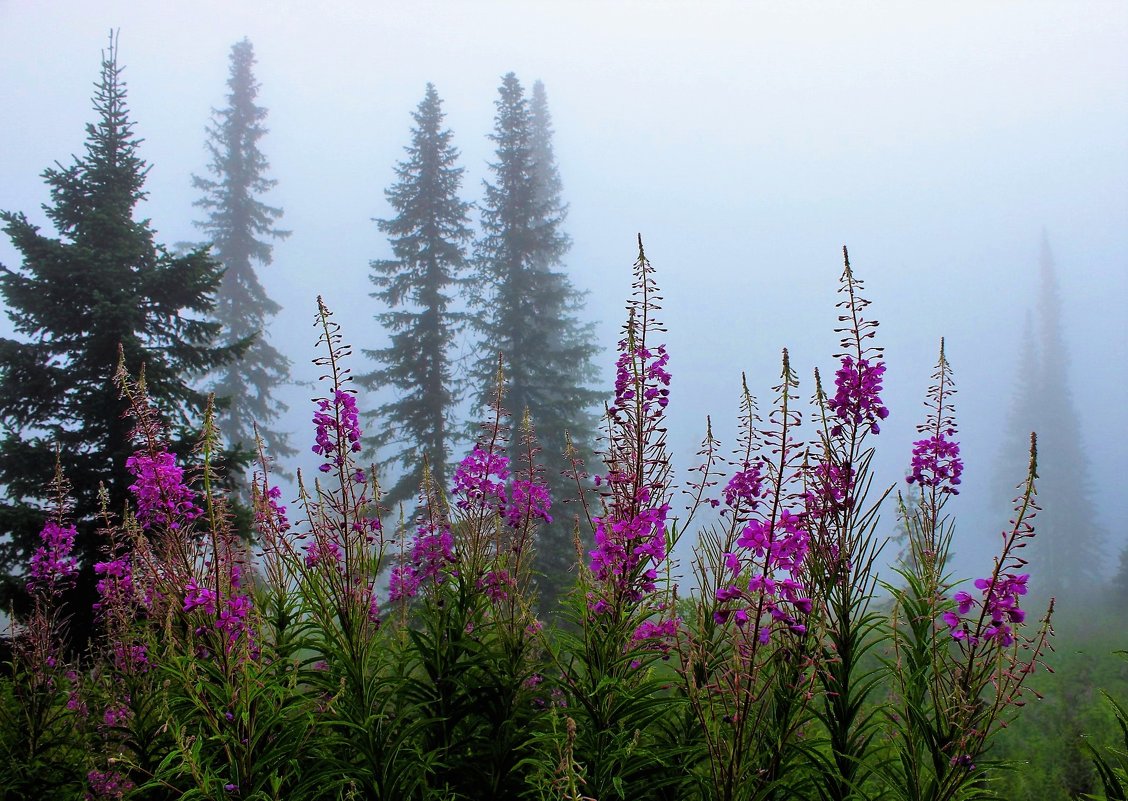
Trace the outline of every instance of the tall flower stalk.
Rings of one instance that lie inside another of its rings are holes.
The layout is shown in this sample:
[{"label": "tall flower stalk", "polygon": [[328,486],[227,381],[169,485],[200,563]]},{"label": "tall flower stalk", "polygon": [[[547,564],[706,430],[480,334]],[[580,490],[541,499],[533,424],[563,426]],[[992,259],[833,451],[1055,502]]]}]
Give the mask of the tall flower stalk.
[{"label": "tall flower stalk", "polygon": [[693,564],[703,591],[686,638],[682,672],[687,696],[703,738],[706,755],[703,783],[710,797],[727,800],[769,797],[789,786],[796,757],[795,738],[810,700],[815,641],[809,625],[812,602],[805,580],[804,564],[811,546],[801,507],[802,445],[795,435],[802,418],[795,406],[797,382],[785,349],[774,405],[766,425],[760,421],[746,379],[742,383],[739,445],[721,498],[714,501],[722,509],[720,521],[701,533]]},{"label": "tall flower stalk", "polygon": [[872,481],[871,464],[874,453],[869,437],[880,434],[880,423],[889,415],[881,397],[885,367],[882,348],[875,344],[878,322],[865,316],[870,302],[862,296],[863,283],[855,274],[844,246],[837,331],[841,336],[833,397],[824,390],[819,373],[815,372],[818,439],[807,456],[805,466],[804,515],[811,538],[811,556],[805,573],[822,622],[818,678],[819,699],[812,708],[826,737],[827,752],[810,751],[823,768],[814,788],[820,798],[836,801],[854,796],[866,785],[874,763],[872,756],[878,721],[871,698],[881,678],[878,672],[867,665],[867,654],[880,644],[882,617],[870,608],[876,581],[876,561],[882,546],[875,533],[879,510],[891,487],[874,500],[869,497]]},{"label": "tall flower stalk", "polygon": [[908,534],[908,559],[898,571],[903,585],[887,585],[895,600],[892,635],[893,656],[886,666],[897,693],[887,713],[895,736],[896,759],[883,766],[886,785],[896,797],[912,801],[948,801],[981,782],[983,756],[992,737],[1022,705],[1026,678],[1033,672],[1049,646],[1051,605],[1040,625],[1029,634],[1020,598],[1027,593],[1027,574],[1020,572],[1025,564],[1019,553],[1033,533],[1037,468],[1036,440],[1032,434],[1028,474],[1020,489],[1012,526],[1002,534],[1002,547],[990,576],[974,581],[976,592],[956,591],[945,568],[952,538],[952,524],[944,509],[950,498],[958,493],[963,468],[952,401],[955,390],[942,339],[938,361],[928,393],[926,421],[917,428],[923,438],[914,443],[907,484],[920,486],[920,501],[910,507],[902,499],[899,510]]}]

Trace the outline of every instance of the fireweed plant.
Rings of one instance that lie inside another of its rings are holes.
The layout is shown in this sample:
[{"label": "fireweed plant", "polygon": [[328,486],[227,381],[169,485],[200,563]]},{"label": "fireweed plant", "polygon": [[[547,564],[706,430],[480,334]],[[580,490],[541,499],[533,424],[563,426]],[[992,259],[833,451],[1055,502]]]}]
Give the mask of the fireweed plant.
[{"label": "fireweed plant", "polygon": [[973,581],[974,592],[956,588],[945,569],[952,538],[952,523],[943,510],[950,497],[959,493],[962,469],[952,397],[956,390],[941,339],[939,358],[928,393],[926,421],[917,428],[923,438],[913,444],[911,470],[905,481],[920,487],[920,501],[910,506],[901,499],[898,509],[908,533],[909,558],[898,571],[901,585],[887,585],[895,600],[891,639],[893,657],[888,663],[895,698],[886,709],[895,739],[895,758],[883,766],[890,794],[914,801],[992,797],[978,768],[984,760],[990,738],[1024,703],[1024,683],[1048,650],[1053,602],[1032,634],[1025,633],[1027,612],[1021,606],[1028,582],[1020,552],[1033,533],[1037,468],[1036,436],[1031,436],[1029,469],[1018,496],[1011,526],[1001,534],[1002,544],[990,575]]},{"label": "fireweed plant", "polygon": [[[861,283],[844,260],[833,389],[815,371],[812,403],[804,404],[787,350],[764,418],[745,378],[739,394],[739,435],[727,456],[708,421],[698,463],[679,487],[665,446],[676,360],[661,341],[659,291],[641,242],[599,454],[569,453],[577,503],[550,496],[529,412],[507,412],[502,358],[481,435],[443,488],[424,465],[418,501],[410,520],[382,507],[376,466],[360,464],[360,414],[349,371],[350,349],[321,299],[316,318],[322,391],[311,407],[312,470],[298,470],[297,499],[285,502],[262,447],[252,484],[253,538],[238,537],[221,489],[217,431],[209,408],[195,454],[175,456],[141,376],[117,372],[117,387],[130,405],[136,450],[125,465],[133,479],[128,508],[101,511],[109,547],[97,565],[96,637],[84,655],[65,654],[66,590],[76,575],[66,477],[56,474],[41,539],[25,573],[32,610],[13,627],[13,653],[0,680],[0,798],[119,799],[724,799],[909,799],[916,801],[991,797],[990,738],[1021,708],[1025,680],[1049,649],[1049,615],[1033,627],[1023,606],[1029,582],[1020,551],[1033,532],[1035,457],[992,569],[965,588],[944,572],[953,527],[944,510],[963,474],[952,401],[954,387],[943,347],[906,480],[921,500],[896,504],[909,540],[887,615],[875,601],[878,511],[890,490],[871,492],[874,444],[888,412],[881,397],[886,368]],[[535,596],[538,531],[562,514],[572,516],[577,550],[575,586],[558,617],[543,619]],[[705,518],[692,553],[693,591],[680,592],[669,554],[698,516]]]}]

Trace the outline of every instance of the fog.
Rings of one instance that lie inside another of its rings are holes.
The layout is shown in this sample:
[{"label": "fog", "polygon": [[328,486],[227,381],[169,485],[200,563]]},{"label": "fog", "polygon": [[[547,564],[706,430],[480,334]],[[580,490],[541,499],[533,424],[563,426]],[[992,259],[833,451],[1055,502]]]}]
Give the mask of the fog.
[{"label": "fog", "polygon": [[[982,573],[1004,524],[987,495],[1014,389],[1025,315],[1036,305],[1039,249],[1045,230],[1056,259],[1073,386],[1091,466],[1096,514],[1118,549],[1124,540],[1128,498],[1120,487],[1126,439],[1122,409],[1128,366],[1128,4],[958,3],[930,10],[907,4],[371,2],[305,4],[260,2],[0,2],[0,68],[5,123],[0,158],[0,209],[23,211],[46,227],[43,169],[82,151],[102,49],[110,28],[120,28],[120,57],[142,154],[151,165],[144,209],[165,245],[197,238],[190,174],[205,171],[204,130],[212,108],[225,104],[229,47],[245,35],[253,41],[269,133],[260,143],[279,185],[265,200],[286,210],[280,226],[294,231],[259,277],[283,309],[269,334],[274,345],[293,360],[297,379],[313,379],[315,296],[321,293],[357,350],[381,346],[367,264],[391,252],[371,219],[391,214],[385,198],[427,81],[437,87],[465,167],[464,198],[481,200],[500,76],[514,70],[527,89],[539,78],[546,86],[574,244],[565,261],[575,286],[590,291],[585,316],[597,322],[607,384],[640,232],[662,288],[671,362],[670,445],[683,479],[709,414],[724,445],[733,445],[741,371],[766,409],[786,345],[807,397],[813,392],[812,369],[834,372],[836,292],[844,243],[873,303],[888,364],[884,399],[892,414],[877,439],[879,482],[902,479],[941,335],[955,371],[966,488],[956,501],[958,574]],[[312,467],[309,387],[287,390],[292,413],[281,423]],[[16,269],[20,259],[4,237],[0,263]]]}]

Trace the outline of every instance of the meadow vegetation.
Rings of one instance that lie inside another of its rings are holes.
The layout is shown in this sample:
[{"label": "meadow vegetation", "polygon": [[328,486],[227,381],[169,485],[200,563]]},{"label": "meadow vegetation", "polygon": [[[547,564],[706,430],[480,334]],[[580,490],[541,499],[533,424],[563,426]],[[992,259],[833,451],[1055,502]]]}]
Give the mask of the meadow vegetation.
[{"label": "meadow vegetation", "polygon": [[[1035,437],[992,563],[966,583],[946,571],[953,523],[944,508],[962,480],[952,372],[942,345],[902,487],[876,486],[869,468],[887,409],[881,399],[884,365],[877,326],[847,255],[838,306],[841,343],[829,382],[817,371],[805,398],[786,350],[763,413],[745,381],[737,399],[740,440],[727,449],[708,431],[689,479],[677,482],[665,446],[666,412],[678,360],[663,345],[657,284],[641,242],[598,452],[567,451],[575,502],[552,496],[529,414],[507,409],[504,355],[477,443],[440,487],[424,462],[415,514],[406,520],[385,509],[373,466],[360,463],[361,417],[349,377],[350,351],[324,303],[317,312],[323,390],[312,411],[315,471],[298,470],[299,498],[284,504],[269,455],[261,452],[253,483],[253,538],[238,537],[223,489],[219,436],[209,407],[195,453],[186,461],[169,452],[165,424],[147,396],[146,378],[119,367],[115,381],[133,420],[130,501],[124,510],[103,503],[101,525],[108,545],[97,564],[96,635],[84,651],[68,647],[66,590],[77,572],[67,476],[57,471],[50,515],[25,576],[34,607],[12,627],[10,658],[0,680],[0,798],[185,799],[906,799],[1125,797],[1125,762],[1115,749],[1125,716],[1103,700],[1082,696],[1096,683],[1124,695],[1125,671],[1103,655],[1118,646],[1114,625],[1096,626],[1085,644],[1069,636],[1052,655],[1052,608],[1031,608],[1022,547],[1036,535],[1037,450]],[[572,522],[577,548],[573,586],[558,609],[542,608],[537,596],[537,533],[554,519]],[[878,581],[884,541],[876,529],[879,511],[899,515],[908,543],[898,570]],[[692,564],[674,567],[669,554],[686,537],[693,538]],[[1065,731],[1076,754],[1065,759],[1053,743]]]}]

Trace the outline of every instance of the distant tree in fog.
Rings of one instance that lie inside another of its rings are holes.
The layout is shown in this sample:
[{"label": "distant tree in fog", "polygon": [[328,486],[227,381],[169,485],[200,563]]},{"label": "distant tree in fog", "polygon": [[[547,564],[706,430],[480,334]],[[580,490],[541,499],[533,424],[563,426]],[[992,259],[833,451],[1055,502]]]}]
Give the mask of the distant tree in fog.
[{"label": "distant tree in fog", "polygon": [[376,221],[380,231],[388,235],[394,258],[373,261],[371,279],[377,290],[371,294],[387,309],[374,316],[390,334],[389,347],[363,351],[380,366],[356,380],[369,389],[391,388],[395,398],[365,415],[377,421],[367,442],[378,447],[395,446],[389,460],[405,470],[385,492],[384,501],[392,505],[415,496],[421,481],[424,455],[437,485],[445,488],[454,435],[453,414],[458,397],[450,353],[466,315],[451,309],[451,289],[464,282],[467,263],[466,249],[472,238],[469,221],[470,204],[459,199],[463,168],[456,166],[459,153],[452,143],[452,131],[443,127],[444,116],[439,95],[432,84],[427,84],[425,96],[412,116],[415,122],[406,158],[396,166],[397,182],[384,193],[396,214],[390,219]]},{"label": "distant tree in fog", "polygon": [[195,225],[204,232],[215,256],[225,269],[212,318],[222,326],[222,338],[234,342],[251,336],[253,340],[242,359],[228,364],[212,376],[216,393],[230,403],[218,416],[218,427],[227,442],[251,450],[255,445],[254,425],[256,421],[268,453],[275,457],[289,457],[298,453],[288,442],[288,435],[274,430],[269,424],[288,408],[274,390],[289,379],[291,362],[266,340],[268,321],[282,308],[268,297],[255,268],[272,264],[273,240],[286,238],[291,233],[274,227],[283,212],[259,199],[278,182],[265,176],[270,164],[259,149],[259,140],[268,132],[263,124],[268,111],[255,103],[259,86],[252,73],[255,60],[252,43],[245,38],[231,48],[228,105],[213,112],[206,147],[210,157],[208,168],[211,178],[193,176],[193,185],[205,194],[193,204],[205,210],[207,217]]},{"label": "distant tree in fog", "polygon": [[176,257],[156,242],[148,220],[135,218],[136,205],[147,196],[143,188],[148,166],[138,153],[140,141],[133,133],[115,40],[111,37],[93,99],[98,121],[87,126],[86,153],[67,166],[50,167],[43,173],[52,201],[43,208],[59,237],[45,235],[21,213],[0,212],[0,220],[23,262],[21,269],[0,268],[0,291],[18,339],[0,339],[0,481],[5,499],[0,505],[0,572],[6,575],[4,596],[19,596],[22,580],[12,574],[23,569],[37,545],[58,447],[62,470],[72,486],[80,570],[72,629],[80,637],[89,630],[94,588],[93,563],[104,559],[105,541],[97,522],[99,484],[105,481],[111,513],[121,513],[134,480],[125,463],[136,450],[127,405],[113,381],[121,350],[125,368],[136,376],[143,368],[148,393],[168,424],[171,449],[184,456],[192,449],[206,396],[189,385],[190,375],[223,367],[239,355],[245,345],[214,347],[220,325],[200,318],[210,315],[223,268],[203,248]]},{"label": "distant tree in fog", "polygon": [[1112,596],[1111,600],[1114,608],[1124,611],[1128,611],[1128,545],[1124,545],[1120,552],[1117,572],[1112,579]]},{"label": "distant tree in fog", "polygon": [[1024,446],[1032,430],[1038,433],[1038,464],[1037,501],[1041,509],[1033,521],[1038,534],[1023,555],[1030,563],[1031,570],[1047,593],[1068,597],[1096,591],[1110,557],[1102,553],[1104,534],[1095,518],[1088,462],[1082,440],[1079,415],[1073,397],[1068,354],[1064,337],[1060,300],[1053,259],[1048,241],[1044,236],[1040,256],[1040,294],[1035,317],[1027,323],[1019,365],[1018,384],[1010,412],[996,483],[1001,497],[1021,480]]},{"label": "distant tree in fog", "polygon": [[[480,314],[474,319],[483,343],[472,374],[480,408],[484,409],[491,399],[498,353],[503,355],[507,381],[507,407],[518,422],[527,408],[541,446],[541,458],[554,501],[555,522],[543,531],[537,544],[537,568],[546,575],[538,585],[546,606],[551,606],[563,587],[572,582],[567,570],[575,560],[570,519],[574,513],[560,502],[577,494],[575,483],[562,475],[570,466],[564,456],[567,434],[584,452],[594,441],[593,408],[603,396],[589,387],[596,374],[593,358],[598,351],[591,326],[582,322],[583,298],[560,267],[571,242],[562,229],[567,207],[561,202],[561,185],[551,145],[552,129],[543,87],[536,88],[531,107],[515,74],[508,73],[500,86],[492,140],[496,145],[496,161],[490,164],[492,180],[486,180],[481,235],[475,248],[476,301]],[[511,455],[515,455],[518,437],[511,438]]]}]

